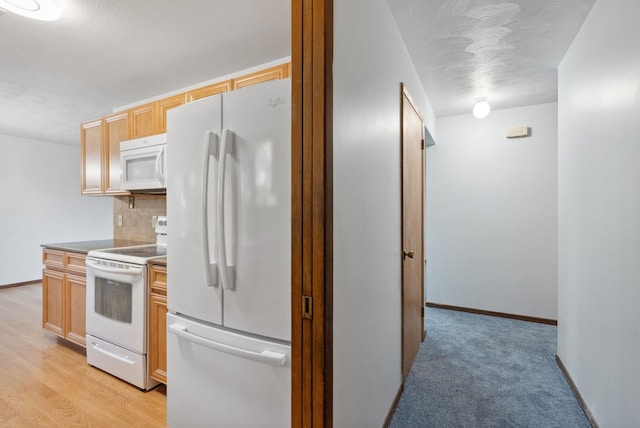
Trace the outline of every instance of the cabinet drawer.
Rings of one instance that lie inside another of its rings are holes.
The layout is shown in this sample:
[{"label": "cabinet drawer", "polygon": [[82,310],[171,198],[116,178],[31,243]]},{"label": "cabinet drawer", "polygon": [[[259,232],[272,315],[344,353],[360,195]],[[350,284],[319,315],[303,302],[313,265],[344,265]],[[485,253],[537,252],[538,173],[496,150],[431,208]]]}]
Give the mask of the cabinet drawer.
[{"label": "cabinet drawer", "polygon": [[167,288],[167,271],[165,267],[157,266],[151,266],[149,270],[150,286],[151,292],[166,296]]},{"label": "cabinet drawer", "polygon": [[86,267],[85,263],[86,255],[81,253],[65,252],[65,266],[68,271],[81,274],[86,275]]},{"label": "cabinet drawer", "polygon": [[64,269],[65,265],[65,252],[63,251],[48,249],[43,249],[43,263],[47,268],[60,269]]}]

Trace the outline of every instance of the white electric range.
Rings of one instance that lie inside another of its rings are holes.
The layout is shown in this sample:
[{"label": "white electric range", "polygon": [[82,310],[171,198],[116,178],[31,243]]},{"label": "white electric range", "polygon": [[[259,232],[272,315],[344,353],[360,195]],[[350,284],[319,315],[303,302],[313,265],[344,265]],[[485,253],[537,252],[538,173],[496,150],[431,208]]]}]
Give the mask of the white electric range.
[{"label": "white electric range", "polygon": [[167,253],[166,238],[167,223],[166,216],[159,216],[156,222],[156,243],[136,246],[95,250],[89,251],[87,258],[86,326],[87,360],[89,364],[124,380],[146,391],[156,386],[160,383],[150,378],[147,359],[148,339],[148,260],[165,257]]}]

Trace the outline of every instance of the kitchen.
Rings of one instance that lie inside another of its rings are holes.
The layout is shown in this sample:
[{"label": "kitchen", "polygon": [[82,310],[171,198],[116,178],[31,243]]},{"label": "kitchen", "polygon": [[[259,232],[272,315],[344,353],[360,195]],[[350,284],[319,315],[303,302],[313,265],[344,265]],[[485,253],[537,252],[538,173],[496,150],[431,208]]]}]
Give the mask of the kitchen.
[{"label": "kitchen", "polygon": [[[339,128],[341,116],[354,119],[365,117],[345,107],[347,103],[342,96],[335,104],[341,106],[334,120],[341,133],[335,135],[336,147],[342,147],[335,166],[335,180],[342,188],[338,203],[351,208],[350,200],[370,203],[375,208],[368,218],[355,219],[342,211],[336,222],[336,259],[346,261],[336,268],[335,324],[342,327],[336,330],[336,351],[343,358],[334,362],[337,383],[345,388],[335,404],[335,421],[352,421],[369,414],[372,425],[380,425],[399,384],[395,358],[379,353],[378,349],[390,349],[395,343],[387,333],[397,325],[395,314],[371,313],[371,308],[395,298],[396,294],[376,284],[376,293],[364,293],[377,275],[395,282],[395,267],[387,245],[396,241],[394,234],[377,235],[367,248],[352,249],[348,241],[357,242],[362,235],[353,235],[375,223],[398,195],[391,190],[388,197],[368,196],[372,189],[367,180],[375,178],[380,172],[376,167],[386,158],[395,159],[393,152],[378,150],[374,159],[371,151],[349,150],[350,127]],[[89,230],[107,238],[114,231],[113,202],[108,198],[79,198],[77,185],[81,181],[78,169],[77,145],[44,143],[45,138],[3,136],[1,141],[3,149],[2,170],[12,179],[2,181],[3,208],[1,217],[7,228],[2,253],[4,261],[2,284],[33,280],[40,275],[40,243],[95,239],[78,229]],[[393,57],[389,44],[396,37],[390,27],[387,11],[378,2],[369,6],[357,2],[352,6],[342,2],[336,2],[336,41],[342,49],[337,49],[335,78],[337,94],[350,94],[353,101],[376,93],[373,85],[350,92],[346,81],[353,82],[359,71],[363,73],[378,70],[389,72],[390,64],[386,57]],[[344,53],[362,41],[346,26],[358,23],[354,28],[372,38],[381,45],[380,62],[356,49],[349,52],[362,61],[362,68]],[[38,122],[47,120],[48,114],[22,115],[18,118],[7,108],[2,117],[17,121]],[[78,138],[77,123],[112,112],[108,110],[77,118],[70,133],[74,139]],[[348,346],[355,331],[360,335],[359,349]],[[349,174],[348,169],[364,165],[371,166],[357,175]],[[354,311],[360,314],[368,313],[366,321],[345,315]],[[376,267],[367,273],[365,259],[376,260]],[[633,321],[638,318],[626,306],[622,312]],[[627,390],[636,391],[630,376],[628,382],[622,381]],[[370,78],[381,83],[387,79],[374,73]],[[355,162],[354,151],[369,157]],[[369,364],[360,366],[353,361],[361,360],[365,355]],[[402,73],[395,73],[392,80],[407,79]],[[624,346],[630,356],[637,355],[637,350]],[[375,337],[370,332],[380,328],[385,333]],[[387,100],[398,98],[396,92],[383,96]],[[361,301],[365,309],[345,303]],[[17,96],[20,88],[11,88],[10,94]],[[601,373],[601,366],[612,367],[616,364],[595,365]],[[37,108],[38,101],[24,95]],[[20,271],[33,273],[27,276],[16,275]],[[375,129],[375,116],[368,123]],[[617,130],[605,126],[614,136]],[[32,249],[25,253],[23,244]],[[349,72],[347,64],[356,68]],[[395,175],[393,169],[386,177]],[[126,393],[123,399],[131,400]],[[350,180],[356,181],[352,188]],[[610,397],[618,396],[612,391]],[[3,61],[3,72],[7,70]],[[582,296],[592,293],[578,293]]]},{"label": "kitchen", "polygon": [[[154,243],[135,242],[133,238],[43,245],[43,326],[52,333],[86,347],[87,363],[146,391],[171,380],[167,409],[169,425],[178,426],[182,423],[202,425],[213,418],[223,425],[252,425],[257,422],[250,414],[228,410],[238,404],[274,409],[256,415],[274,426],[284,426],[290,419],[290,258],[290,95],[289,63],[285,63],[184,93],[183,100],[192,100],[165,110],[163,133],[139,136],[131,140],[110,140],[110,134],[94,132],[100,125],[111,131],[109,118],[82,124],[83,192],[91,192],[88,167],[91,143],[100,148],[107,142],[109,146],[96,153],[110,153],[114,144],[116,153],[102,173],[121,168],[118,193],[127,193],[128,209],[135,209],[136,201],[157,193],[167,194],[167,215],[148,215],[155,227]],[[233,372],[241,373],[226,387],[221,387],[224,376],[214,376],[193,391],[207,374]],[[229,85],[232,91],[195,100],[192,94]],[[240,379],[248,381],[236,398],[227,392],[238,388]],[[215,413],[209,402],[229,398]],[[117,213],[116,227],[124,225],[123,215]],[[130,133],[118,132],[118,138],[141,130],[135,127]],[[131,116],[142,109],[135,107],[129,110]],[[252,390],[253,401],[246,400]],[[86,293],[86,308],[81,307]]]}]

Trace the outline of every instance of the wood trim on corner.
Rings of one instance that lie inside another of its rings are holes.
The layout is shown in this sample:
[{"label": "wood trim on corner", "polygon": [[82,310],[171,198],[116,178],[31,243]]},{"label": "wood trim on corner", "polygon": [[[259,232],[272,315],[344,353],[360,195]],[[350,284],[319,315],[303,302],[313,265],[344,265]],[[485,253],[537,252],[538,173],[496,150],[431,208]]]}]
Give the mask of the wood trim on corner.
[{"label": "wood trim on corner", "polygon": [[600,428],[596,421],[583,398],[578,389],[559,356],[556,354],[555,360],[578,402],[586,417],[592,428]]},{"label": "wood trim on corner", "polygon": [[[292,426],[304,428],[331,427],[333,422],[333,370],[332,293],[333,289],[332,166],[332,92],[333,0],[292,0],[292,239]],[[312,317],[304,318],[301,310],[303,296],[312,298]]]},{"label": "wood trim on corner", "polygon": [[391,422],[393,415],[394,414],[402,394],[404,389],[402,384],[400,386],[396,394],[391,407],[384,422],[383,427],[384,428],[388,428]]},{"label": "wood trim on corner", "polygon": [[476,309],[456,306],[440,304],[430,302],[426,302],[424,306],[430,307],[465,312],[483,315],[493,316],[539,323],[551,325],[557,325],[557,320],[514,314],[499,312]]}]

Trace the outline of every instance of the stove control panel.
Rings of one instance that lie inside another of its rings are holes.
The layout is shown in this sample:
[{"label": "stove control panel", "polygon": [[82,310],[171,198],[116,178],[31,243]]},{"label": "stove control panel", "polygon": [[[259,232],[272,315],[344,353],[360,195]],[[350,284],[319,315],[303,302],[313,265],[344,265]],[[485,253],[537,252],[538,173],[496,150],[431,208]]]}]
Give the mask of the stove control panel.
[{"label": "stove control panel", "polygon": [[167,240],[167,216],[158,216],[156,220],[155,228],[156,238],[156,244],[166,244]]}]

